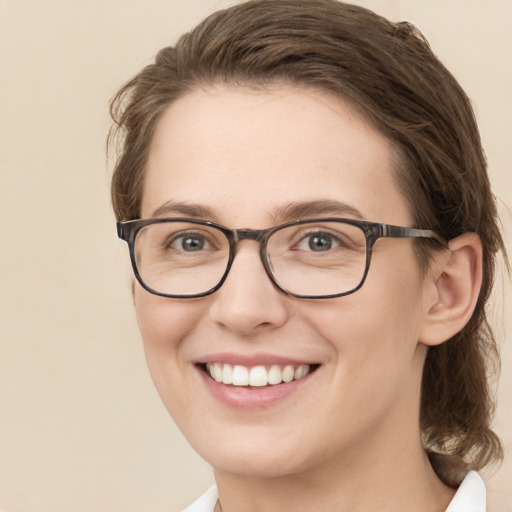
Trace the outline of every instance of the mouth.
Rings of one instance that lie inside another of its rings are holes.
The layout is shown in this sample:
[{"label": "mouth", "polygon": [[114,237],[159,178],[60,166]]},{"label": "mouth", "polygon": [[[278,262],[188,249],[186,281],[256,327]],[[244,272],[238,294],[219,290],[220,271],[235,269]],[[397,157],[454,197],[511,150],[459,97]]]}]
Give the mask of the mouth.
[{"label": "mouth", "polygon": [[287,384],[304,378],[317,370],[320,365],[316,364],[280,365],[276,364],[268,365],[244,366],[218,362],[207,363],[199,364],[199,367],[212,379],[216,382],[235,387],[240,387],[252,389],[259,389],[270,386],[278,386],[282,384]]}]

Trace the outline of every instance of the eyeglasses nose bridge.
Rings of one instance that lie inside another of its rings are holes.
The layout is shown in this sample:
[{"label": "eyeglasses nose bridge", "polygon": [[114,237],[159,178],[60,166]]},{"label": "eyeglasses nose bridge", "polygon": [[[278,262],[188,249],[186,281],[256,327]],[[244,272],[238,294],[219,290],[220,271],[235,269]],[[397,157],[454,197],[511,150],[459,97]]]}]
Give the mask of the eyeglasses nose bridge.
[{"label": "eyeglasses nose bridge", "polygon": [[261,261],[270,278],[273,279],[270,272],[268,265],[266,250],[266,244],[270,234],[275,230],[271,229],[260,229],[262,230],[246,229],[240,229],[231,230],[231,237],[230,244],[231,246],[232,260],[235,256],[237,243],[243,240],[251,240],[257,242],[259,245]]},{"label": "eyeglasses nose bridge", "polygon": [[271,281],[275,283],[275,280],[270,269],[266,251],[266,243],[269,236],[273,230],[269,229],[256,230],[252,229],[243,229],[237,229],[231,230],[230,244],[231,248],[231,253],[227,271],[228,273],[236,255],[236,247],[237,243],[243,240],[251,240],[257,242],[259,245],[259,253],[262,265],[263,265],[264,269]]},{"label": "eyeglasses nose bridge", "polygon": [[232,231],[232,239],[234,244],[238,243],[239,241],[247,239],[248,240],[253,240],[261,244],[264,242],[266,234],[268,230],[239,229],[238,229]]}]

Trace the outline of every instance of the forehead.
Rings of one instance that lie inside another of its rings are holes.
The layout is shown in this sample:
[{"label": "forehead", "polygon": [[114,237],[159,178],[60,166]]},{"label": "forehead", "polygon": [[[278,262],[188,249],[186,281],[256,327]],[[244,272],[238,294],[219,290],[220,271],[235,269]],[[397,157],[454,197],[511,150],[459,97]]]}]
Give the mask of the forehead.
[{"label": "forehead", "polygon": [[407,222],[408,212],[405,201],[396,187],[391,166],[391,144],[365,117],[347,103],[322,92],[282,86],[264,91],[245,88],[223,87],[192,92],[173,103],[159,121],[151,143],[146,172],[142,208],[144,217],[151,217],[157,209],[169,202],[204,206],[220,222],[233,224],[233,219],[245,226],[272,222],[275,212],[295,203],[320,202],[341,202],[368,219],[391,223]]}]

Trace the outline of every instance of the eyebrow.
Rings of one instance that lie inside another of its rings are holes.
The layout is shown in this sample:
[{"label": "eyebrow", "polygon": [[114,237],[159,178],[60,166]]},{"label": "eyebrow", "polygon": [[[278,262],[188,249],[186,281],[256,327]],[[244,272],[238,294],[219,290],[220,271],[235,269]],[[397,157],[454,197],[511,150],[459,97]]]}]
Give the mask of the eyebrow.
[{"label": "eyebrow", "polygon": [[[295,202],[291,202],[275,209],[272,214],[273,220],[280,223],[318,216],[345,216],[362,220],[365,218],[359,210],[350,204],[330,199],[319,200]],[[152,217],[159,217],[174,216],[178,215],[196,219],[209,220],[216,222],[218,217],[213,209],[205,205],[193,203],[181,202],[169,200],[153,211]]]},{"label": "eyebrow", "polygon": [[365,219],[360,211],[350,204],[339,201],[329,199],[327,200],[319,200],[290,203],[276,209],[274,213],[274,217],[282,222],[297,220],[308,217],[317,216],[333,215],[338,216],[347,216],[361,220]]},{"label": "eyebrow", "polygon": [[204,219],[214,219],[215,215],[212,209],[204,205],[182,202],[178,202],[173,200],[169,200],[152,212],[151,217],[165,217],[169,215],[180,215],[191,218]]}]

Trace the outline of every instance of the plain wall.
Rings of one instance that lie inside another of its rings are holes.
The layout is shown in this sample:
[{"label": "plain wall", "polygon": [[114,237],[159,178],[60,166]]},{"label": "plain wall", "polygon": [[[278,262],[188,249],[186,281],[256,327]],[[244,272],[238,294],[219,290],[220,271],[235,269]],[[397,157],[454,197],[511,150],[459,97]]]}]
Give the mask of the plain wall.
[{"label": "plain wall", "polygon": [[[177,510],[188,503],[212,482],[211,469],[190,449],[161,404],[148,375],[132,309],[126,246],[117,238],[108,193],[110,167],[105,158],[105,138],[110,125],[107,102],[119,86],[153,58],[154,53],[213,10],[231,2],[205,0],[1,0],[0,5],[0,459],[0,508],[8,512],[160,512]],[[426,34],[436,52],[457,77],[474,102],[488,156],[490,177],[498,196],[510,252],[512,216],[511,130],[512,108],[512,2],[508,0],[370,0],[357,2],[393,19],[413,22]],[[503,367],[496,427],[508,450],[505,462],[488,482],[502,500],[512,480],[512,333],[509,279],[504,276],[505,284],[496,294],[494,321],[503,349]]]}]

